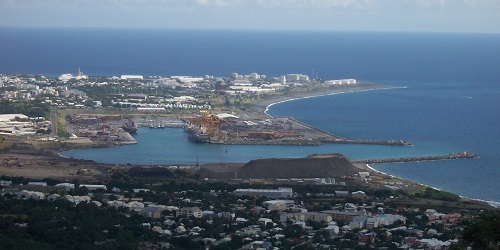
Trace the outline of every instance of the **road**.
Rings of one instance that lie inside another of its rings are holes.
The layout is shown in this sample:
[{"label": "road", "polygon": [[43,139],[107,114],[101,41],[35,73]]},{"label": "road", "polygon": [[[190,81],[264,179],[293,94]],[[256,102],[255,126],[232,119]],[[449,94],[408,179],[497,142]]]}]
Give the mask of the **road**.
[{"label": "road", "polygon": [[55,110],[51,110],[50,112],[51,128],[51,136],[56,136],[57,134],[57,125],[56,127],[57,121],[57,114]]}]

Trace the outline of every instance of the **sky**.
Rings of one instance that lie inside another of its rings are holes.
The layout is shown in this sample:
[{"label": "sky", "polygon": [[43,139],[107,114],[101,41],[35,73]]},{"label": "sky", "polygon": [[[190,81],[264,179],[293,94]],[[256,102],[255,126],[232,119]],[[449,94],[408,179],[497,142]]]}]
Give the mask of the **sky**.
[{"label": "sky", "polygon": [[0,0],[0,27],[74,27],[127,28],[194,29],[253,30],[321,30],[344,31],[387,31],[434,32],[500,33],[500,0]]}]

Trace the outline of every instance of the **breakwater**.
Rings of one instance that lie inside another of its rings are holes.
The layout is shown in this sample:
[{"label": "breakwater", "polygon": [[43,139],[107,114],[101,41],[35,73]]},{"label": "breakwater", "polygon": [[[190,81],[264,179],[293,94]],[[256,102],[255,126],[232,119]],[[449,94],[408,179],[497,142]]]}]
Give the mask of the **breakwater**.
[{"label": "breakwater", "polygon": [[468,159],[474,158],[478,158],[479,157],[475,154],[467,152],[462,152],[458,153],[454,153],[446,155],[426,156],[409,157],[391,158],[379,159],[357,160],[351,162],[356,163],[377,164],[392,163],[398,163],[413,162],[428,161],[445,160]]},{"label": "breakwater", "polygon": [[221,142],[212,142],[212,141],[209,143],[216,144],[237,145],[271,145],[292,146],[318,146],[322,145],[322,143],[316,140],[293,139],[283,140],[251,140],[239,139],[237,140],[229,140]]},{"label": "breakwater", "polygon": [[407,141],[401,140],[376,140],[360,139],[338,138],[320,138],[319,140],[323,143],[329,143],[350,144],[362,144],[379,145],[400,146],[412,146],[412,143]]},{"label": "breakwater", "polygon": [[295,119],[291,117],[284,117],[295,124],[303,127],[308,130],[317,134],[317,139],[320,143],[355,144],[383,145],[396,146],[412,146],[412,142],[401,140],[377,140],[361,139],[345,138],[337,136],[331,133],[315,127]]}]

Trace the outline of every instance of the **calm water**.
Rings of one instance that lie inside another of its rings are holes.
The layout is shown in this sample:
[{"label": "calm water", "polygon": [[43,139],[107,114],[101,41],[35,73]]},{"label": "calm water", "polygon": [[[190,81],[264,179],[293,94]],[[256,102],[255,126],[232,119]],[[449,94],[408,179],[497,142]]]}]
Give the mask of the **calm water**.
[{"label": "calm water", "polygon": [[136,137],[139,144],[121,147],[67,152],[63,155],[109,163],[164,164],[190,164],[212,162],[242,162],[257,158],[280,157],[301,157],[313,153],[341,152],[353,159],[442,154],[467,150],[480,155],[479,159],[469,160],[377,165],[378,170],[470,197],[500,202],[498,142],[500,138],[499,125],[500,63],[500,35],[464,34],[318,32],[269,32],[140,30],[52,29],[2,29],[0,34],[0,73],[26,73],[56,76],[69,72],[76,73],[77,68],[90,75],[111,75],[132,74],[155,75],[205,75],[226,76],[233,72],[244,74],[255,72],[272,76],[290,73],[316,74],[323,79],[353,78],[400,86],[407,88],[341,94],[300,100],[274,105],[268,113],[274,116],[292,116],[307,123],[346,137],[377,139],[402,139],[411,141],[415,147],[364,146],[360,145],[326,145],[318,147],[238,146],[205,145],[189,143],[183,131],[178,129],[151,130],[147,128],[140,130]]}]

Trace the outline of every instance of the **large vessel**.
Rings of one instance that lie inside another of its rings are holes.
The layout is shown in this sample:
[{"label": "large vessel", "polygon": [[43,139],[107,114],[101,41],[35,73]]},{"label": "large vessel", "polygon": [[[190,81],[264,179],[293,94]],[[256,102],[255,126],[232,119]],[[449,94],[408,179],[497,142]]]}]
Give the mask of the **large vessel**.
[{"label": "large vessel", "polygon": [[134,122],[130,118],[129,121],[124,124],[121,128],[126,132],[131,133],[136,133],[137,131],[137,127]]},{"label": "large vessel", "polygon": [[193,126],[188,126],[184,128],[186,129],[185,130],[188,134],[190,140],[197,143],[209,143],[210,141],[210,134],[207,133],[205,129],[198,129]]}]

